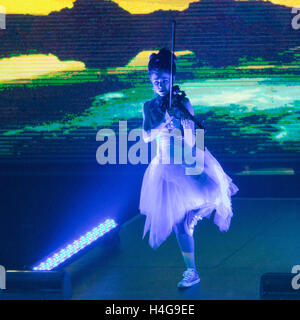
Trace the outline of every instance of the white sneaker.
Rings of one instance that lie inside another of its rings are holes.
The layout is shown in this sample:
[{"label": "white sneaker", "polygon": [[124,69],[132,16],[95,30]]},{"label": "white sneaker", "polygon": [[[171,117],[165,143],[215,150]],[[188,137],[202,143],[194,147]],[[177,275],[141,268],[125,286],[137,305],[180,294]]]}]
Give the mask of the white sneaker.
[{"label": "white sneaker", "polygon": [[198,215],[193,211],[189,211],[186,216],[184,223],[185,232],[190,236],[193,236],[194,228],[199,220],[202,220],[202,218],[198,213]]},{"label": "white sneaker", "polygon": [[183,278],[177,285],[177,287],[190,287],[200,282],[200,278],[197,271],[194,269],[188,268],[187,270],[183,272]]}]

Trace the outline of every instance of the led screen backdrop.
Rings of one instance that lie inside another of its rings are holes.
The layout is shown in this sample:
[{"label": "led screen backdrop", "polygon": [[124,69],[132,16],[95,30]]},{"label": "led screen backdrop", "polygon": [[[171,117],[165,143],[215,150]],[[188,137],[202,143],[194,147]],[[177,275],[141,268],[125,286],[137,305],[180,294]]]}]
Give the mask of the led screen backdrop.
[{"label": "led screen backdrop", "polygon": [[300,152],[299,140],[300,136],[299,118],[300,108],[300,31],[297,27],[297,11],[292,14],[293,1],[198,1],[102,0],[47,1],[0,1],[1,6],[6,9],[6,28],[0,29],[0,119],[0,151],[1,161],[22,160],[51,161],[95,161],[97,148],[96,133],[103,128],[114,128],[117,134],[119,120],[128,120],[128,130],[142,127],[142,103],[154,97],[147,73],[148,58],[151,53],[163,47],[170,47],[171,20],[177,21],[176,50],[178,71],[176,82],[187,94],[199,119],[204,119],[207,127],[206,143],[214,154],[229,158],[246,157],[277,160],[298,158]]}]

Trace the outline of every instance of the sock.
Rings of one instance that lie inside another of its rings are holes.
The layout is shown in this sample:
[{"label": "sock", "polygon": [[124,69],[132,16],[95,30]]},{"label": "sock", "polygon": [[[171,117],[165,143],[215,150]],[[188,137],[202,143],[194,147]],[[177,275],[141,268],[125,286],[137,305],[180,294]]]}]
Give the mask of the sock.
[{"label": "sock", "polygon": [[195,263],[194,252],[194,238],[186,234],[178,233],[176,236],[179,246],[180,247],[182,256],[183,256],[184,262],[187,268],[194,269],[196,269]]},{"label": "sock", "polygon": [[192,269],[196,270],[194,255],[194,253],[184,252],[182,250],[182,255],[187,268],[188,269]]}]

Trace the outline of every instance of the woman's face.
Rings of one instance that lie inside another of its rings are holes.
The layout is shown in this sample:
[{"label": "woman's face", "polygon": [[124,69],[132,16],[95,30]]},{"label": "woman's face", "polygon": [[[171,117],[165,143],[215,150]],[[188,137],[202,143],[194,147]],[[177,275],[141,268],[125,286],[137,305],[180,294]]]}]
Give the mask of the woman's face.
[{"label": "woman's face", "polygon": [[170,89],[170,73],[166,71],[159,71],[157,72],[152,72],[150,75],[150,80],[153,86],[153,88],[154,92],[161,96],[164,96],[168,94]]}]

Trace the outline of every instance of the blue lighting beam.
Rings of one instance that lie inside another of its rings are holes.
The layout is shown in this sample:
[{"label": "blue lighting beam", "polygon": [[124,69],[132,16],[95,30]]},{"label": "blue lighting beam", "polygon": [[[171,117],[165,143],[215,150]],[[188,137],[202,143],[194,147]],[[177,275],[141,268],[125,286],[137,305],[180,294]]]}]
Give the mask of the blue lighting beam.
[{"label": "blue lighting beam", "polygon": [[37,266],[33,267],[33,270],[51,270],[55,268],[69,259],[74,255],[101,237],[105,234],[109,232],[117,226],[116,222],[112,219],[107,219],[106,221],[85,234],[71,244],[69,244],[61,250],[54,253],[46,260],[42,262]]}]

